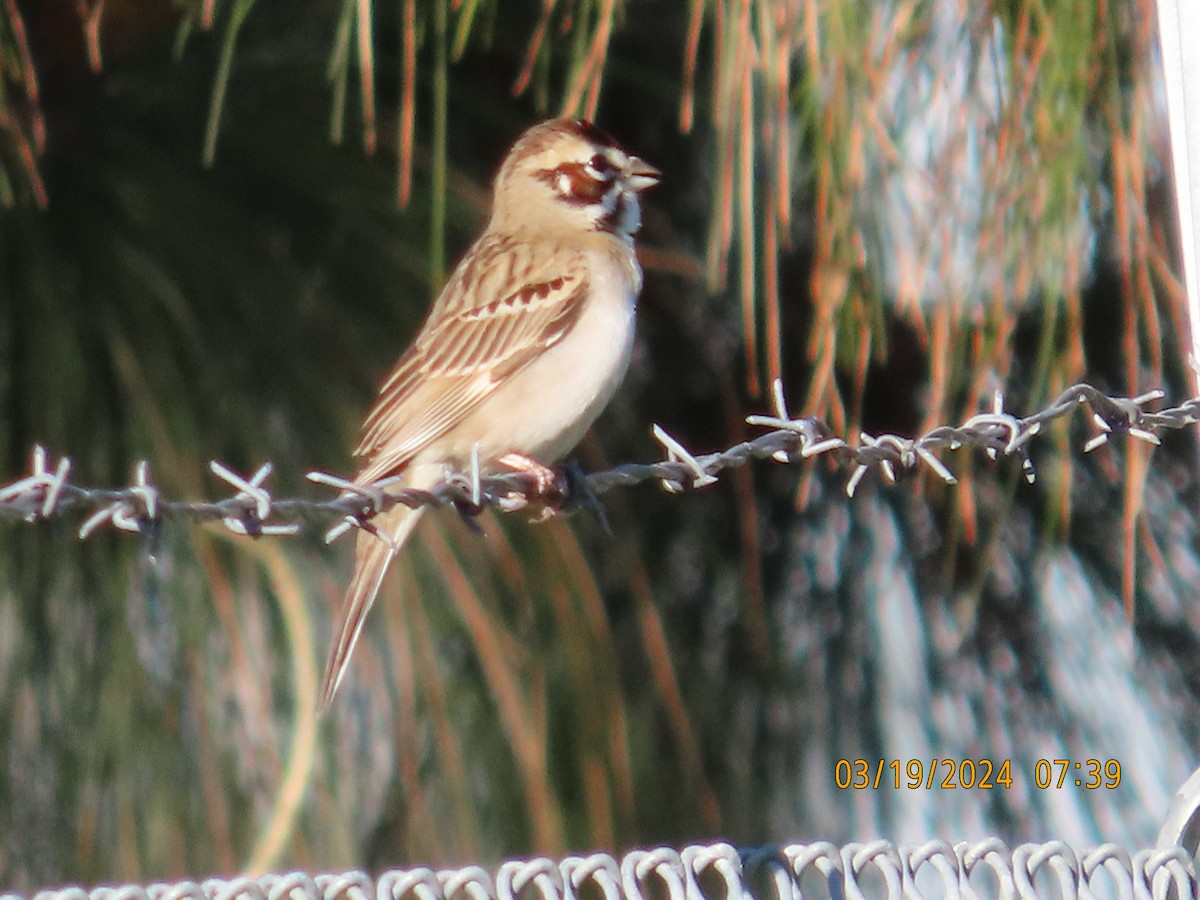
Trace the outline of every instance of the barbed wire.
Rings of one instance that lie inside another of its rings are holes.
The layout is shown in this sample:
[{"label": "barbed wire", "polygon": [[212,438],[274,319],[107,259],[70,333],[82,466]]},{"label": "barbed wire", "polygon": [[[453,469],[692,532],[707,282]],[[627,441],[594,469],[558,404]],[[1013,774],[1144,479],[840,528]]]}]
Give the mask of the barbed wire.
[{"label": "barbed wire", "polygon": [[[826,842],[740,849],[726,843],[631,851],[620,858],[604,853],[567,857],[559,861],[543,858],[502,862],[494,873],[478,865],[439,870],[423,867],[387,871],[374,878],[362,871],[311,875],[305,872],[99,888],[88,891],[75,886],[37,892],[33,900],[460,900],[575,900],[588,895],[613,900],[642,900],[655,896],[671,900],[796,900],[876,896],[889,900],[959,900],[1100,897],[1196,899],[1198,886],[1192,860],[1182,847],[1131,852],[1111,843],[1078,852],[1062,841],[1008,846],[997,838],[974,842],[930,841],[913,846],[899,846],[883,840],[839,846]],[[23,900],[20,894],[0,893],[0,900]]]},{"label": "barbed wire", "polygon": [[1041,412],[1022,418],[1005,411],[1003,394],[994,395],[990,411],[974,415],[959,426],[940,426],[913,440],[893,434],[861,434],[856,445],[840,437],[819,417],[793,418],[788,411],[781,382],[773,384],[773,414],[748,416],[748,425],[770,429],[765,434],[715,453],[695,455],[656,424],[652,429],[667,458],[652,464],[628,464],[586,475],[570,469],[549,488],[525,472],[483,476],[476,453],[467,473],[449,472],[443,482],[427,491],[401,487],[402,476],[362,485],[324,472],[308,472],[310,482],[339,491],[334,498],[275,498],[265,484],[274,467],[268,462],[247,478],[216,460],[209,469],[234,492],[221,500],[196,502],[164,499],[151,480],[148,461],[137,462],[131,485],[116,489],[89,488],[70,482],[72,461],[64,455],[54,464],[42,446],[33,449],[30,475],[0,487],[0,516],[31,523],[74,514],[83,520],[77,534],[84,540],[102,526],[143,533],[167,520],[218,521],[234,534],[256,536],[297,534],[305,522],[337,523],[325,533],[327,543],[358,527],[376,534],[370,519],[398,504],[454,506],[467,515],[490,506],[511,512],[537,503],[547,509],[589,506],[603,516],[596,498],[608,491],[656,480],[669,492],[703,488],[716,482],[720,473],[758,459],[788,464],[823,457],[851,471],[845,490],[852,497],[865,475],[876,470],[887,483],[896,483],[899,474],[926,467],[949,485],[958,479],[935,452],[982,448],[990,458],[1019,457],[1027,482],[1036,480],[1027,447],[1047,423],[1087,406],[1096,432],[1082,447],[1091,452],[1117,434],[1158,445],[1160,432],[1185,428],[1200,422],[1200,397],[1154,413],[1145,408],[1166,396],[1159,389],[1131,398],[1109,396],[1086,383],[1069,387]]}]

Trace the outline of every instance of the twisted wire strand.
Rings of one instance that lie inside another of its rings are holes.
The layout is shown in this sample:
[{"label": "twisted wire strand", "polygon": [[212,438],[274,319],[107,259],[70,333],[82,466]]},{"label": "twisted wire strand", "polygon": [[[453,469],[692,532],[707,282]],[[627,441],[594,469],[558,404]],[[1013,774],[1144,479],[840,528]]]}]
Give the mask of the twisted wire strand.
[{"label": "twisted wire strand", "polygon": [[[884,841],[838,845],[826,842],[740,849],[726,843],[633,851],[620,858],[601,853],[554,860],[546,858],[504,861],[493,874],[480,866],[437,870],[425,867],[387,871],[374,878],[361,871],[312,875],[302,872],[86,889],[76,886],[38,891],[32,900],[578,900],[584,893],[612,900],[863,900],[867,896],[887,900],[1028,900],[1091,897],[1196,899],[1200,892],[1193,861],[1182,847],[1134,852],[1110,843],[1079,852],[1061,841],[1009,847],[996,837],[973,843],[934,841],[903,847]],[[0,900],[26,900],[21,894],[3,893]]]},{"label": "twisted wire strand", "polygon": [[714,453],[694,455],[656,424],[653,430],[667,457],[653,464],[628,464],[563,482],[546,494],[528,474],[481,475],[477,457],[467,473],[449,472],[443,482],[427,492],[399,487],[399,477],[363,485],[321,472],[308,473],[309,480],[340,492],[333,499],[275,498],[265,484],[273,469],[269,462],[248,478],[213,460],[209,468],[233,493],[216,501],[194,502],[163,499],[153,483],[147,461],[137,463],[131,485],[116,489],[89,488],[70,482],[71,460],[63,456],[53,465],[42,447],[34,447],[30,475],[0,487],[0,517],[32,522],[71,515],[83,518],[78,535],[84,539],[103,526],[142,533],[166,520],[219,521],[233,533],[255,536],[298,533],[304,524],[337,522],[325,535],[328,542],[357,527],[372,531],[371,518],[397,504],[455,506],[466,512],[492,506],[510,512],[531,504],[591,504],[606,491],[657,480],[671,493],[714,484],[722,471],[765,458],[788,464],[825,456],[851,472],[845,489],[851,497],[867,472],[876,471],[890,484],[902,473],[927,468],[951,485],[957,478],[936,452],[980,447],[992,458],[1019,457],[1028,482],[1036,478],[1027,448],[1046,423],[1086,406],[1096,432],[1082,448],[1089,453],[1117,434],[1159,445],[1161,432],[1189,427],[1200,421],[1200,397],[1155,413],[1145,409],[1165,396],[1158,389],[1132,398],[1110,396],[1087,384],[1073,385],[1041,411],[1021,419],[1004,410],[1003,395],[995,395],[990,411],[975,415],[959,426],[940,426],[913,440],[894,434],[860,434],[857,444],[839,437],[817,417],[791,418],[780,382],[774,383],[773,414],[748,416],[749,425],[770,429],[760,436]]}]

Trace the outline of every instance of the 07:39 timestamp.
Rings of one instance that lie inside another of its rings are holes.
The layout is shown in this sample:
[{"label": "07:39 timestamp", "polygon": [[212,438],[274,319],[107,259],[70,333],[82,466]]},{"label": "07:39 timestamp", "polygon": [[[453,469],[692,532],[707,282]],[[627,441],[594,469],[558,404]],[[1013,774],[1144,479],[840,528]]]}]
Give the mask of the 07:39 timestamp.
[{"label": "07:39 timestamp", "polygon": [[1061,789],[1069,783],[1089,790],[1117,788],[1121,782],[1121,766],[1119,761],[1115,759],[1102,760],[1092,758],[1087,760],[1054,759],[1038,759],[1033,770],[1035,787],[1044,790],[1052,787]]}]

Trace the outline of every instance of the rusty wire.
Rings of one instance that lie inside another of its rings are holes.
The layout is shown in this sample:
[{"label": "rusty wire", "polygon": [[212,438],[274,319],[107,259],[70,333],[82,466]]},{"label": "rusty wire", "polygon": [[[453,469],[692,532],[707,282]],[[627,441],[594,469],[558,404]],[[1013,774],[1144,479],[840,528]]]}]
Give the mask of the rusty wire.
[{"label": "rusty wire", "polygon": [[749,415],[747,424],[770,429],[759,437],[714,453],[694,455],[656,424],[653,433],[666,452],[666,460],[650,464],[628,464],[562,482],[548,494],[538,491],[527,473],[482,475],[476,458],[468,473],[448,472],[444,481],[428,491],[400,487],[399,476],[364,486],[323,472],[308,472],[308,480],[339,492],[334,498],[275,498],[264,484],[274,469],[269,462],[248,478],[213,460],[209,469],[233,491],[223,499],[198,502],[163,499],[151,480],[148,462],[137,462],[130,486],[114,489],[89,488],[70,482],[71,460],[62,456],[53,465],[43,447],[34,447],[30,474],[0,488],[0,517],[33,522],[71,515],[83,519],[77,533],[85,539],[103,525],[138,533],[164,520],[219,521],[233,533],[254,536],[296,534],[307,523],[337,523],[325,533],[327,542],[356,527],[371,531],[370,518],[396,505],[454,505],[465,512],[493,506],[508,512],[536,503],[566,505],[593,498],[613,489],[656,480],[671,493],[714,484],[722,471],[766,458],[785,464],[822,457],[851,472],[845,488],[851,497],[867,472],[877,471],[887,483],[924,466],[948,484],[956,483],[955,475],[936,452],[980,448],[991,458],[1017,457],[1030,483],[1036,477],[1027,449],[1046,423],[1086,405],[1096,432],[1082,447],[1088,453],[1115,435],[1126,435],[1158,446],[1162,431],[1183,429],[1200,421],[1200,397],[1153,413],[1145,408],[1165,397],[1158,389],[1133,398],[1111,397],[1084,383],[1069,388],[1041,411],[1022,419],[1005,410],[1002,395],[994,396],[991,410],[974,415],[959,426],[940,426],[913,440],[893,434],[861,434],[857,443],[844,440],[819,418],[791,418],[779,381],[774,384],[772,415]]}]

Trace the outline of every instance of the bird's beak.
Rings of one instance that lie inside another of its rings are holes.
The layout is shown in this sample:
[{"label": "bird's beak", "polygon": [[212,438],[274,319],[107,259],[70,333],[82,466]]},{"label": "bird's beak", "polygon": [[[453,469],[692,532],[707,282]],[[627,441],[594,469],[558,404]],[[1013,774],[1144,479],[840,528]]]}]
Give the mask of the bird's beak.
[{"label": "bird's beak", "polygon": [[631,156],[624,172],[626,182],[634,192],[642,192],[658,184],[661,179],[661,172],[638,157]]}]

